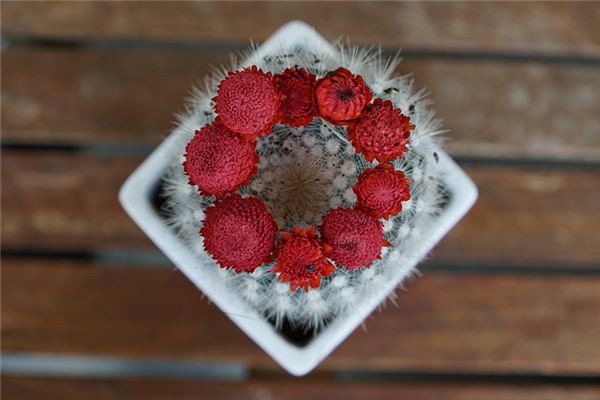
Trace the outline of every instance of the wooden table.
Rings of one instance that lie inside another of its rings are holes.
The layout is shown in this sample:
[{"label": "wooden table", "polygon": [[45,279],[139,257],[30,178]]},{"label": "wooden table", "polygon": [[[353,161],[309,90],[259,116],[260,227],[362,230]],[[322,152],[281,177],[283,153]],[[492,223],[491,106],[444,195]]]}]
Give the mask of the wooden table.
[{"label": "wooden table", "polygon": [[[600,394],[600,310],[600,3],[307,3],[136,3],[128,2],[36,3],[2,2],[2,394],[4,399],[293,399],[316,398],[377,399],[600,399]],[[466,218],[447,236],[421,268],[424,277],[408,283],[396,306],[375,314],[310,376],[295,380],[284,373],[175,269],[122,211],[115,194],[125,178],[166,135],[191,86],[253,38],[259,42],[286,21],[297,18],[311,23],[330,40],[345,34],[358,44],[380,43],[387,49],[405,48],[400,73],[413,72],[418,84],[427,87],[450,131],[447,147],[480,188],[480,200]]]}]

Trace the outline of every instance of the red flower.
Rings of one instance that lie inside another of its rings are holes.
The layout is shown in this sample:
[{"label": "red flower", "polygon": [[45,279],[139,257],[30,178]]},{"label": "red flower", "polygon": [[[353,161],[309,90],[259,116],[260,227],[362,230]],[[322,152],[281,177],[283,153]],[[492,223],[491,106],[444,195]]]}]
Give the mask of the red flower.
[{"label": "red flower", "polygon": [[402,202],[410,199],[410,193],[409,189],[410,183],[402,171],[396,171],[390,164],[381,164],[374,168],[370,168],[362,172],[353,188],[357,198],[356,208],[366,212],[376,218],[383,218],[387,219],[390,215],[398,214],[402,209]]},{"label": "red flower", "polygon": [[316,84],[316,80],[315,75],[309,73],[303,69],[289,68],[282,73],[274,76],[273,81],[279,94],[280,100],[279,110],[281,118],[281,122],[288,124],[292,127],[297,127],[307,125],[316,116],[314,88]]},{"label": "red flower", "polygon": [[217,96],[213,99],[216,103],[215,108],[219,118],[229,129],[242,135],[248,140],[253,140],[257,137],[269,133],[276,121],[279,99],[274,85],[271,79],[270,73],[266,74],[255,66],[237,72],[231,72],[220,83]]},{"label": "red flower", "polygon": [[393,108],[391,101],[387,100],[376,99],[373,104],[367,106],[365,114],[361,119],[356,121],[348,127],[349,138],[353,144],[357,152],[363,153],[368,161],[375,159],[382,163],[404,155],[407,149],[410,133],[415,127],[410,121],[409,117],[403,115],[399,109]]},{"label": "red flower", "polygon": [[332,250],[329,256],[333,261],[349,270],[369,266],[371,262],[380,257],[382,245],[390,245],[383,237],[383,228],[380,221],[361,211],[347,208],[338,208],[329,211],[322,221],[321,232],[322,240],[330,246]]},{"label": "red flower", "polygon": [[371,101],[372,95],[369,89],[360,75],[355,76],[348,70],[344,68],[341,68],[329,73],[317,82],[316,95],[319,115],[326,120],[337,125],[350,123],[354,119],[359,118],[362,114],[366,105]]},{"label": "red flower", "polygon": [[200,233],[204,239],[204,249],[219,263],[222,268],[233,268],[238,272],[253,272],[258,266],[267,261],[273,249],[277,226],[271,215],[261,201],[253,197],[243,198],[236,194],[232,194],[205,210],[205,221]]},{"label": "red flower", "polygon": [[205,126],[196,133],[192,140],[187,144],[185,158],[183,165],[185,172],[188,176],[191,184],[198,186],[201,194],[206,195],[214,195],[220,197],[229,192],[233,192],[242,184],[248,184],[249,178],[257,172],[256,164],[258,160],[256,153],[256,143],[243,140],[239,135],[232,132],[220,123],[215,123]]},{"label": "red flower", "polygon": [[324,253],[326,253],[330,250],[328,246],[323,247],[316,235],[313,227],[303,230],[294,227],[291,234],[285,232],[281,234],[281,241],[277,248],[277,261],[275,266],[273,267],[272,272],[279,273],[278,277],[281,282],[290,282],[292,293],[300,286],[307,292],[310,287],[319,288],[321,276],[329,276],[334,272],[335,266],[326,258]]}]

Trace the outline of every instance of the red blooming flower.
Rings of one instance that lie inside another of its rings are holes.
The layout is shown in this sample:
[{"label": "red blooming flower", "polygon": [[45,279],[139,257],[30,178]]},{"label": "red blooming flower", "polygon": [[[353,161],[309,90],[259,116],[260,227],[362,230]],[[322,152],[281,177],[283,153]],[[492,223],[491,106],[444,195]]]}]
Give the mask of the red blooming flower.
[{"label": "red blooming flower", "polygon": [[277,226],[271,215],[261,201],[253,197],[243,198],[236,194],[232,194],[205,210],[205,221],[200,233],[204,239],[204,249],[219,263],[222,268],[233,268],[238,272],[253,272],[258,266],[267,261],[273,249]]},{"label": "red blooming flower", "polygon": [[310,287],[319,288],[321,276],[329,276],[334,272],[335,266],[326,258],[325,254],[330,250],[328,246],[323,247],[316,235],[313,227],[303,230],[294,227],[291,234],[285,232],[281,234],[281,241],[278,246],[276,251],[277,257],[276,265],[273,267],[272,272],[279,273],[278,277],[281,282],[290,282],[292,293],[300,286],[307,292]]},{"label": "red blooming flower", "polygon": [[369,266],[375,259],[380,258],[381,248],[390,244],[383,238],[383,228],[380,221],[359,210],[347,208],[338,208],[329,211],[324,218],[321,228],[321,236],[323,241],[332,247],[329,256],[333,261],[349,270]]},{"label": "red blooming flower", "polygon": [[274,75],[273,80],[279,94],[280,100],[279,110],[282,123],[288,124],[292,127],[297,127],[307,125],[316,116],[314,88],[316,84],[316,80],[315,75],[308,73],[305,69],[289,68],[280,74]]},{"label": "red blooming flower", "polygon": [[226,78],[221,81],[217,95],[213,100],[216,102],[215,109],[219,118],[229,129],[242,135],[248,140],[253,140],[257,137],[269,133],[276,121],[279,99],[274,85],[272,81],[270,73],[266,74],[255,66],[237,72],[230,72]]},{"label": "red blooming flower", "polygon": [[242,184],[247,184],[251,176],[257,172],[256,164],[258,160],[256,153],[256,143],[243,140],[238,134],[232,132],[220,123],[215,123],[205,126],[196,133],[192,140],[187,144],[185,158],[183,165],[185,172],[188,176],[191,184],[198,186],[201,194],[206,195],[215,195],[219,197],[229,192],[233,192]]},{"label": "red blooming flower", "polygon": [[378,167],[366,169],[358,178],[358,182],[354,185],[353,190],[357,197],[356,207],[376,218],[383,218],[387,219],[390,215],[398,214],[402,209],[402,202],[410,199],[410,190],[409,192],[410,181],[406,179],[404,173],[396,170],[389,164],[380,164]]},{"label": "red blooming flower", "polygon": [[317,82],[316,95],[318,107],[318,112],[321,117],[337,125],[349,123],[362,115],[365,107],[372,99],[372,95],[369,89],[360,75],[355,76],[348,70],[344,68],[341,68],[329,73]]},{"label": "red blooming flower", "polygon": [[407,145],[409,141],[410,131],[415,128],[408,117],[402,114],[400,110],[393,107],[391,101],[387,100],[376,99],[373,104],[367,106],[364,116],[348,127],[349,138],[353,144],[357,152],[363,153],[368,161],[375,159],[382,163],[404,155],[407,150]]}]

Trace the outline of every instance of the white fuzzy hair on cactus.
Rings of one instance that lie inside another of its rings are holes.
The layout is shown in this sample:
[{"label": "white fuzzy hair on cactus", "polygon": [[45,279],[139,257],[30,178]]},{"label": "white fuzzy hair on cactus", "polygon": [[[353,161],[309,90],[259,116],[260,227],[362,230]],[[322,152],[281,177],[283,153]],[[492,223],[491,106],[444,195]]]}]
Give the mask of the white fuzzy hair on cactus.
[{"label": "white fuzzy hair on cactus", "polygon": [[[293,326],[316,332],[331,320],[352,311],[357,304],[371,299],[375,293],[381,292],[391,277],[407,277],[416,272],[409,267],[415,259],[413,249],[428,238],[421,235],[435,220],[445,200],[446,194],[441,184],[435,151],[439,137],[444,131],[441,122],[428,107],[424,90],[417,90],[411,77],[394,75],[400,60],[398,56],[386,58],[380,49],[354,47],[344,43],[337,43],[338,57],[301,50],[291,53],[282,51],[265,57],[256,66],[275,74],[294,66],[300,66],[320,78],[328,72],[342,67],[362,76],[376,98],[392,101],[393,105],[409,116],[415,127],[411,134],[409,148],[403,159],[392,161],[394,168],[402,170],[411,182],[411,199],[403,203],[403,211],[383,222],[385,239],[393,245],[383,249],[381,259],[373,262],[370,267],[353,270],[338,268],[331,276],[323,278],[318,289],[290,291],[289,284],[280,282],[271,270],[273,264],[263,265],[254,272],[237,274],[221,268],[203,249],[203,240],[199,232],[203,224],[204,210],[212,204],[214,199],[199,195],[195,187],[190,185],[182,167],[185,146],[197,130],[214,119],[213,102],[219,84],[229,71],[240,70],[241,66],[233,59],[230,66],[216,70],[206,79],[204,90],[194,89],[184,115],[180,116],[175,132],[180,136],[179,144],[172,149],[172,164],[163,183],[164,209],[171,227],[196,255],[199,268],[219,268],[224,287],[231,296],[238,296],[279,327],[286,321]],[[276,124],[272,135],[258,139],[259,171],[249,185],[240,188],[240,194],[255,196],[264,202],[282,231],[297,226],[319,225],[322,218],[329,209],[341,206],[353,207],[356,200],[352,187],[362,171],[376,164],[355,153],[346,136],[345,129],[315,118],[309,125],[297,128]]]}]

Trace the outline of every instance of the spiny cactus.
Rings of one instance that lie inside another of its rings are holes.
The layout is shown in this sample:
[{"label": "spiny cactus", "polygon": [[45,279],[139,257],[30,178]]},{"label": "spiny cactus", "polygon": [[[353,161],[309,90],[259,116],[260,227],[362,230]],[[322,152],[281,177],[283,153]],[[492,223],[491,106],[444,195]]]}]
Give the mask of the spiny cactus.
[{"label": "spiny cactus", "polygon": [[[203,225],[204,211],[215,199],[200,196],[195,188],[189,184],[182,167],[185,146],[195,131],[215,118],[212,102],[219,84],[228,71],[241,69],[235,61],[228,67],[217,70],[206,80],[204,90],[195,90],[175,131],[180,138],[179,144],[171,149],[172,165],[164,179],[165,210],[169,225],[197,256],[198,268],[216,270],[222,279],[223,287],[230,295],[239,297],[279,327],[285,320],[306,330],[317,331],[328,322],[351,311],[357,304],[372,301],[374,293],[391,290],[388,286],[392,277],[410,276],[416,249],[428,238],[423,234],[434,222],[446,195],[440,181],[436,153],[438,137],[443,131],[441,122],[428,107],[424,90],[416,90],[412,78],[394,75],[400,60],[397,56],[386,60],[380,49],[363,49],[344,44],[337,44],[339,58],[300,49],[292,52],[282,51],[265,57],[256,65],[265,71],[280,73],[288,67],[299,66],[320,77],[340,66],[362,76],[376,98],[392,101],[393,105],[409,116],[415,127],[410,138],[409,149],[404,158],[391,161],[394,167],[403,171],[410,182],[410,200],[403,203],[403,211],[383,221],[385,238],[392,246],[383,248],[381,257],[368,268],[353,270],[339,268],[330,276],[322,279],[320,288],[290,292],[288,283],[281,283],[271,271],[273,264],[260,266],[254,273],[238,273],[223,269],[205,252],[199,232]],[[253,177],[251,184],[240,189],[239,194],[255,196],[264,202],[281,230],[289,231],[294,226],[302,228],[319,224],[329,209],[341,206],[353,207],[357,198],[352,189],[362,171],[377,164],[368,162],[362,155],[356,154],[344,128],[316,118],[305,127],[293,128],[286,125],[276,125],[271,135],[258,139],[259,173]]]}]

